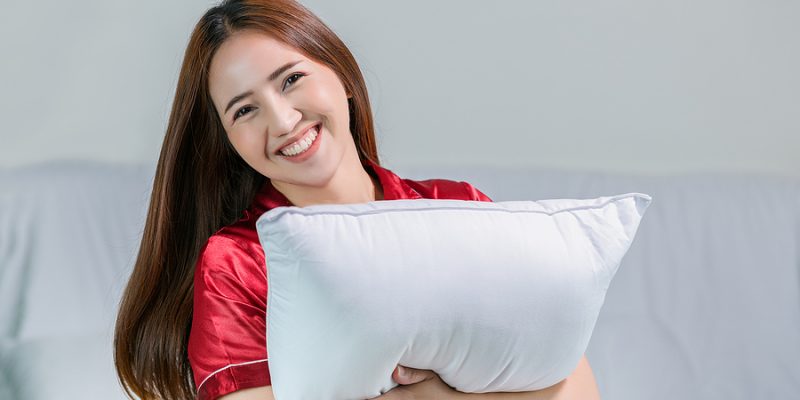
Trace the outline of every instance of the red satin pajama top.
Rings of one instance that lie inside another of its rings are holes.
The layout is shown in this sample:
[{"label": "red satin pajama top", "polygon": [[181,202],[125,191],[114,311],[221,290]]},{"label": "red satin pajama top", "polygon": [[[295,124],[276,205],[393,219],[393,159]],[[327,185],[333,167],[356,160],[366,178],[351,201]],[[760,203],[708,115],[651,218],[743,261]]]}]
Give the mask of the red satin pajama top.
[{"label": "red satin pajama top", "polygon": [[[255,229],[255,221],[266,211],[279,206],[292,206],[287,198],[267,181],[241,219],[220,229],[210,237],[200,252],[196,266],[194,280],[193,317],[188,346],[188,356],[198,390],[198,400],[210,400],[241,389],[271,385],[268,363],[266,329],[267,274],[264,254]],[[389,170],[368,160],[363,164],[372,177],[377,176],[383,190],[384,200],[407,199],[451,199],[485,201],[493,201],[469,183],[442,179],[418,180],[402,179]]]}]

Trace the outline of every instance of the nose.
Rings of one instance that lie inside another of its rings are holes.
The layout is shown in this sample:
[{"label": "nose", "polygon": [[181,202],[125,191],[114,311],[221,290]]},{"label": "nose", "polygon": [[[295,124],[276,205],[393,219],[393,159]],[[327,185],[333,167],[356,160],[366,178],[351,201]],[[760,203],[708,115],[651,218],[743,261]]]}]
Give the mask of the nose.
[{"label": "nose", "polygon": [[279,138],[285,137],[294,132],[295,128],[302,118],[302,113],[289,101],[283,98],[278,97],[268,104],[266,115],[267,131],[270,137]]}]

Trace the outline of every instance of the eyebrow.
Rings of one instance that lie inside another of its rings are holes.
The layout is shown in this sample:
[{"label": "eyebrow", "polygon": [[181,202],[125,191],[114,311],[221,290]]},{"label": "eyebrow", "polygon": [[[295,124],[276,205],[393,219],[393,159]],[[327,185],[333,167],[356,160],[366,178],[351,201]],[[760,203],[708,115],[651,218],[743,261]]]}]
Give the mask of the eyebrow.
[{"label": "eyebrow", "polygon": [[[269,75],[268,80],[270,82],[275,80],[282,74],[287,70],[291,68],[303,60],[297,60],[299,61],[289,62],[278,68],[273,73]],[[245,98],[253,94],[252,90],[245,92],[240,94],[232,98],[227,105],[223,114],[227,114],[228,110],[235,104]]]}]

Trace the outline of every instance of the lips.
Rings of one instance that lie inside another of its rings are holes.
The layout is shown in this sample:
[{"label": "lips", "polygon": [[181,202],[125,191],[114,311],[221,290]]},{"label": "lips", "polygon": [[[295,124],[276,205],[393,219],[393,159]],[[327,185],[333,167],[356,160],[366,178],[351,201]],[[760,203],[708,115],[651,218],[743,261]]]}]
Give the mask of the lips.
[{"label": "lips", "polygon": [[281,151],[289,147],[290,147],[303,138],[307,135],[310,129],[316,127],[319,135],[321,127],[321,123],[318,123],[311,125],[300,132],[287,141],[287,142],[276,150],[275,155],[282,155]]}]

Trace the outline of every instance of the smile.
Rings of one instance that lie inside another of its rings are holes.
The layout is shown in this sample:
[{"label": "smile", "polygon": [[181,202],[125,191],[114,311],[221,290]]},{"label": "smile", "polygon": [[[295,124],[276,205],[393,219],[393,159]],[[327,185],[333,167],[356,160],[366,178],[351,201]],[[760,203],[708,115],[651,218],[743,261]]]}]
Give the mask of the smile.
[{"label": "smile", "polygon": [[315,141],[319,133],[319,126],[314,126],[308,130],[304,136],[292,144],[288,145],[281,150],[280,149],[280,154],[288,157],[295,156],[304,152],[308,150],[312,145]]}]

